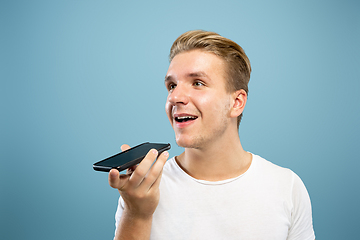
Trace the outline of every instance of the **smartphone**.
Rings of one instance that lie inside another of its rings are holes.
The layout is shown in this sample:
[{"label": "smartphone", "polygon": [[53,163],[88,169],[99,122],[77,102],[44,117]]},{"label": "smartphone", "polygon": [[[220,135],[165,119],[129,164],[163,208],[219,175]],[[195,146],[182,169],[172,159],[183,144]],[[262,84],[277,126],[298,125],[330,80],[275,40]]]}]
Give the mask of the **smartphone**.
[{"label": "smartphone", "polygon": [[163,152],[170,149],[170,144],[146,142],[112,156],[93,164],[93,169],[97,171],[101,171],[108,172],[112,169],[117,169],[119,172],[138,164],[144,159],[146,155],[151,149],[155,149],[158,151],[159,155]]}]

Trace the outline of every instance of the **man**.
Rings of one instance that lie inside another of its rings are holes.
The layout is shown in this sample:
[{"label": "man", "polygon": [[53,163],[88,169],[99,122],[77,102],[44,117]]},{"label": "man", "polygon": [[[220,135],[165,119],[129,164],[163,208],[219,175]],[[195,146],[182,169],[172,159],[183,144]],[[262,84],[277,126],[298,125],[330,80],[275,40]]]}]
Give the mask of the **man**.
[{"label": "man", "polygon": [[[198,31],[190,31],[180,36],[174,43],[170,52],[170,65],[165,78],[165,83],[168,93],[166,104],[166,112],[174,130],[177,144],[186,149],[182,154],[167,161],[168,153],[163,152],[152,166],[157,156],[156,150],[150,151],[142,162],[135,168],[129,169],[127,174],[121,175],[114,169],[109,174],[109,182],[112,187],[118,189],[121,195],[116,216],[116,230],[115,239],[172,239],[292,239],[306,240],[315,238],[312,223],[311,203],[305,187],[299,177],[290,170],[275,165],[258,156],[245,151],[242,147],[238,132],[239,123],[246,104],[251,69],[249,61],[242,48],[232,41],[212,32]],[[130,147],[123,144],[122,151]]]}]

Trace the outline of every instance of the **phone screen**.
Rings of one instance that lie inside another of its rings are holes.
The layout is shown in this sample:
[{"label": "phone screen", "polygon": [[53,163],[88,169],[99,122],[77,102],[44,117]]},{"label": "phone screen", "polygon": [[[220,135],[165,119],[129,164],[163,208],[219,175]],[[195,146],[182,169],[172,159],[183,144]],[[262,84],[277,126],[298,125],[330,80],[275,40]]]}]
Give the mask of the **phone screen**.
[{"label": "phone screen", "polygon": [[141,144],[122,152],[107,158],[94,164],[93,166],[94,170],[101,171],[105,171],[107,172],[114,168],[120,171],[124,170],[141,162],[142,160],[151,149],[157,149],[159,155],[164,151],[170,149],[170,144],[158,143],[151,143],[147,142],[142,144]]}]

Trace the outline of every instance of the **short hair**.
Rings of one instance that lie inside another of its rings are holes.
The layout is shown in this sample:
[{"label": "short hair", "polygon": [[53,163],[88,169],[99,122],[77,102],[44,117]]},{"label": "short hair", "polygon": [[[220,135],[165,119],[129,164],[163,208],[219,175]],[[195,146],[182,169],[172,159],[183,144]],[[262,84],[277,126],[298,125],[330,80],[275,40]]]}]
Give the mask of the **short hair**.
[{"label": "short hair", "polygon": [[[237,43],[214,32],[199,30],[193,30],[184,33],[176,39],[171,48],[169,57],[170,63],[177,54],[184,52],[197,49],[212,53],[220,57],[225,61],[227,68],[224,72],[228,75],[227,79],[226,90],[229,92],[233,92],[242,89],[248,94],[248,84],[250,79],[251,67],[249,59],[242,48]],[[237,124],[239,126],[243,113],[237,118]]]}]

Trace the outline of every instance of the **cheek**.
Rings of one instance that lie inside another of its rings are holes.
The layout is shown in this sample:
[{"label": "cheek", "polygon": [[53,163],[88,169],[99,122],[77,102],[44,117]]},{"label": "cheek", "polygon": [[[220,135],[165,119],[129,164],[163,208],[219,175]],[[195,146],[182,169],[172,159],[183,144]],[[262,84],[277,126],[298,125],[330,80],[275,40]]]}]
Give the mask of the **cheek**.
[{"label": "cheek", "polygon": [[220,117],[220,116],[224,117],[228,116],[228,115],[230,108],[230,101],[229,99],[224,97],[220,97],[217,95],[213,95],[211,96],[203,96],[201,99],[200,97],[198,103],[199,109],[201,105],[202,106],[200,110],[204,114],[205,118],[206,116],[213,119],[211,120],[214,120]]},{"label": "cheek", "polygon": [[171,117],[171,105],[167,99],[165,106],[165,111],[168,117],[170,122],[172,122]]},{"label": "cheek", "polygon": [[220,107],[224,105],[223,104],[224,100],[219,98],[217,95],[209,95],[203,94],[205,95],[199,95],[196,102],[197,105],[199,110],[202,111],[206,111],[208,115],[209,114],[214,114],[222,108]]},{"label": "cheek", "polygon": [[194,103],[195,104],[200,107],[205,106],[203,107],[213,104],[213,102],[216,102],[216,95],[212,94],[201,93],[202,92],[194,94],[192,99]]}]

